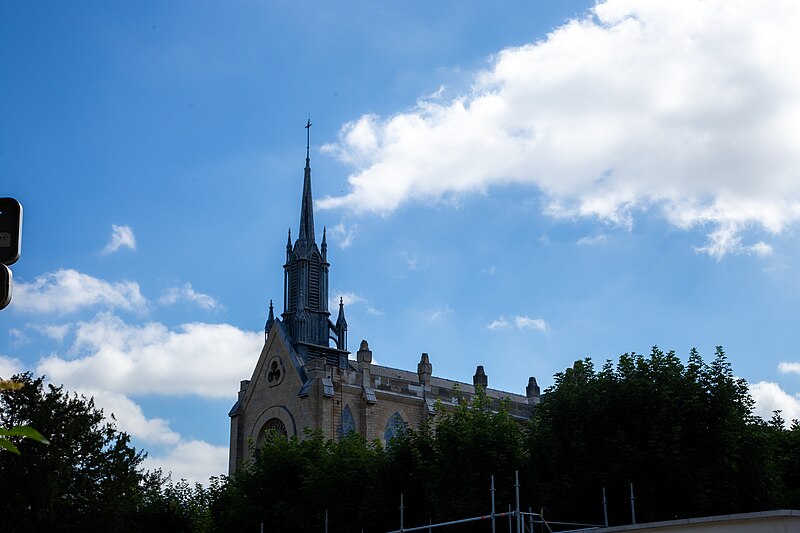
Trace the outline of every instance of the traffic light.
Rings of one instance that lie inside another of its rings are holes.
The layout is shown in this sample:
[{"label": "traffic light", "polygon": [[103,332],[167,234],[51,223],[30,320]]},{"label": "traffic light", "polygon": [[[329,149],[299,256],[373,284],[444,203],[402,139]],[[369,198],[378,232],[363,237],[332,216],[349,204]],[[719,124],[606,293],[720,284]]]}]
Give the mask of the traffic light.
[{"label": "traffic light", "polygon": [[22,206],[18,201],[12,198],[0,198],[0,311],[8,306],[11,301],[12,289],[12,273],[8,266],[12,265],[19,259],[21,247]]},{"label": "traffic light", "polygon": [[9,305],[11,299],[12,272],[5,264],[0,264],[0,311]]},{"label": "traffic light", "polygon": [[0,263],[9,266],[13,264],[19,259],[21,247],[22,206],[18,201],[12,198],[0,198]]}]

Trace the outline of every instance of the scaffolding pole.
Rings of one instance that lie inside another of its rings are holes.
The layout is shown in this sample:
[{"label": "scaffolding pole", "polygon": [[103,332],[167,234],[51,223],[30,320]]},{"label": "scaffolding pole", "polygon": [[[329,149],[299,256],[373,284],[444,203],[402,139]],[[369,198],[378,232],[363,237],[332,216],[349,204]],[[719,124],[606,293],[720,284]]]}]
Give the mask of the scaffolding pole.
[{"label": "scaffolding pole", "polygon": [[495,494],[494,477],[492,474],[491,479],[491,515],[492,533],[496,533],[495,508]]},{"label": "scaffolding pole", "polygon": [[515,506],[516,514],[516,527],[517,533],[521,533],[521,524],[522,526],[520,511],[520,498],[519,493],[520,487],[519,480],[518,471],[515,471],[515,488],[516,508]]}]

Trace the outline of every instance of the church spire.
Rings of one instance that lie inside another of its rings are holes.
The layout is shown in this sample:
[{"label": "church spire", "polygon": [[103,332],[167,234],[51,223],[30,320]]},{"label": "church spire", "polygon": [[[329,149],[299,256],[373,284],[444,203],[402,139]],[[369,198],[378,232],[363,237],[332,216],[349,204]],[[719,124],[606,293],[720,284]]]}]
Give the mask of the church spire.
[{"label": "church spire", "polygon": [[265,325],[265,342],[268,335],[269,331],[275,320],[274,316],[273,307],[273,303],[271,299],[270,301],[269,308],[269,312],[267,321]]},{"label": "church spire", "polygon": [[[346,322],[344,318],[343,302],[340,302],[340,316],[336,323],[332,322],[328,307],[329,281],[329,264],[327,260],[327,231],[323,229],[321,247],[315,241],[311,184],[310,155],[310,131],[311,123],[310,118],[306,124],[307,132],[306,160],[301,209],[299,233],[293,247],[290,236],[287,245],[287,258],[284,267],[284,311],[282,315],[282,323],[298,354],[306,361],[311,357],[326,357],[329,362],[343,368],[347,367],[346,344]],[[335,349],[330,345],[331,339],[337,343]]]},{"label": "church spire", "polygon": [[310,129],[312,125],[309,118],[306,126],[307,132],[307,153],[303,188],[301,212],[298,240],[310,243],[315,242],[313,212],[313,204],[311,186],[310,149]]}]

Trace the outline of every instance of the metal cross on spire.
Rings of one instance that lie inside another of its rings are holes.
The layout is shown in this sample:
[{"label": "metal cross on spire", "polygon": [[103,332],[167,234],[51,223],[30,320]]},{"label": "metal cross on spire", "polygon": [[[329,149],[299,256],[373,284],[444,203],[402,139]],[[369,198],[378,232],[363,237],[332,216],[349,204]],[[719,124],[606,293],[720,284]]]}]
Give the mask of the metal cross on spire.
[{"label": "metal cross on spire", "polygon": [[310,120],[310,114],[308,118],[307,124],[305,127],[307,130],[307,160],[309,160],[310,146],[310,129],[312,125],[311,121]]}]

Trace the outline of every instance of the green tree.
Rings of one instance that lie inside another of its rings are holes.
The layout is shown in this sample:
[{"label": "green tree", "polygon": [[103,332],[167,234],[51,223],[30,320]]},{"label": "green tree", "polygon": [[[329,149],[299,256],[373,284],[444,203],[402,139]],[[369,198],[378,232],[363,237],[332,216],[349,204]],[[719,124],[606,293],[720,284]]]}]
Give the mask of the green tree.
[{"label": "green tree", "polygon": [[21,454],[0,453],[0,513],[6,531],[112,531],[125,529],[135,516],[139,502],[141,473],[137,470],[144,455],[129,446],[129,437],[104,420],[102,411],[96,408],[93,399],[65,393],[62,387],[45,386],[43,378],[33,378],[29,372],[12,378],[22,387],[0,391],[0,427],[33,426],[50,437],[50,446],[44,446],[26,439],[16,442]]},{"label": "green tree", "polygon": [[560,518],[602,523],[601,490],[607,487],[612,524],[630,521],[629,483],[635,486],[637,519],[643,521],[769,509],[776,505],[775,474],[776,462],[771,459],[763,423],[752,415],[753,403],[744,380],[735,377],[723,350],[717,347],[714,359],[707,365],[693,349],[685,367],[674,352],[664,352],[655,346],[649,355],[623,354],[616,365],[608,361],[598,373],[588,358],[555,376],[555,383],[535,413],[529,433],[531,475],[536,482],[536,498]]},{"label": "green tree", "polygon": [[510,503],[513,508],[515,501],[514,493],[515,471],[520,469],[524,477],[525,452],[523,426],[510,416],[508,400],[498,401],[488,397],[482,388],[478,387],[476,393],[471,400],[462,399],[454,411],[448,413],[441,405],[437,406],[433,464],[430,470],[433,494],[436,502],[434,520],[448,520],[488,514],[490,510],[490,491],[491,475],[495,478],[497,511],[506,510]]}]

